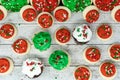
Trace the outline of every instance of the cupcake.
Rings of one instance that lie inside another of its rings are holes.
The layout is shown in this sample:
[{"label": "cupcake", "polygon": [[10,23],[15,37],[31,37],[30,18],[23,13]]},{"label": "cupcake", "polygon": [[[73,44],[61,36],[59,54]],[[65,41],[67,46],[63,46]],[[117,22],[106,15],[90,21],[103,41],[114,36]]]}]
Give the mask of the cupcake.
[{"label": "cupcake", "polygon": [[100,50],[96,47],[89,47],[85,49],[84,52],[84,57],[87,62],[92,63],[96,63],[100,60],[101,56]]},{"label": "cupcake", "polygon": [[101,76],[106,80],[111,80],[116,76],[117,72],[116,66],[112,63],[110,62],[105,62],[101,64],[99,70]]},{"label": "cupcake", "polygon": [[92,32],[90,28],[87,24],[83,24],[81,25],[80,25],[76,27],[75,28],[72,35],[74,39],[77,43],[84,44],[90,41],[92,37]]},{"label": "cupcake", "polygon": [[55,39],[58,44],[62,45],[67,44],[70,40],[71,36],[70,31],[66,28],[63,27],[63,28],[58,29],[55,33]]},{"label": "cupcake", "polygon": [[26,75],[27,76],[32,79],[32,78],[36,78],[40,76],[42,74],[43,70],[43,65],[39,59],[37,58],[33,58],[35,59],[28,59],[23,62],[22,69],[22,73]]},{"label": "cupcake", "polygon": [[37,16],[36,10],[31,6],[29,5],[25,5],[27,6],[22,7],[20,11],[20,15],[23,20],[27,22],[31,22],[34,21]]},{"label": "cupcake", "polygon": [[3,5],[7,10],[15,12],[19,12],[19,11],[23,6],[28,4],[29,2],[29,0],[2,0],[0,1],[1,5]]},{"label": "cupcake", "polygon": [[109,47],[108,52],[111,59],[115,61],[120,61],[120,43],[117,43],[113,44]]},{"label": "cupcake", "polygon": [[53,13],[53,14],[56,20],[60,22],[64,22],[69,20],[71,16],[71,12],[68,8],[63,6],[60,6],[56,8],[55,9]]},{"label": "cupcake", "polygon": [[96,6],[91,5],[91,6],[86,7],[83,12],[83,16],[86,21],[90,23],[92,23],[96,22],[99,18],[100,17],[99,10]]},{"label": "cupcake", "polygon": [[120,1],[118,0],[93,0],[94,5],[98,7],[100,10],[105,11],[110,11],[116,6],[120,4]]},{"label": "cupcake", "polygon": [[74,76],[75,80],[91,80],[92,74],[91,70],[89,68],[85,66],[80,66],[77,68],[76,69],[74,72]]},{"label": "cupcake", "polygon": [[0,57],[0,75],[5,75],[10,74],[13,70],[14,66],[13,62],[10,58],[6,57]]},{"label": "cupcake", "polygon": [[37,22],[40,27],[45,29],[49,28],[53,25],[54,21],[53,17],[50,13],[46,12],[43,12],[39,14],[37,18]]},{"label": "cupcake", "polygon": [[12,39],[16,36],[17,32],[17,30],[14,24],[8,23],[6,23],[2,25],[0,29],[0,35],[3,39],[8,40]]},{"label": "cupcake", "polygon": [[112,11],[111,10],[111,15],[114,21],[119,22],[120,22],[120,5],[115,7],[114,7]]},{"label": "cupcake", "polygon": [[7,11],[5,7],[4,9],[4,7],[0,5],[0,21],[4,20],[5,19],[7,15]]},{"label": "cupcake", "polygon": [[25,54],[29,53],[31,45],[30,44],[28,40],[22,39],[18,39],[12,44],[12,48],[14,52],[20,55],[25,55]]},{"label": "cupcake", "polygon": [[41,13],[39,12],[51,12],[59,5],[60,1],[61,0],[30,0],[30,4],[37,10],[37,12]]},{"label": "cupcake", "polygon": [[40,51],[44,51],[48,49],[49,47],[50,49],[51,43],[51,39],[52,41],[51,36],[48,32],[40,32],[36,34],[35,34],[32,41],[33,41],[34,47]]},{"label": "cupcake", "polygon": [[85,8],[86,7],[91,5],[92,4],[92,0],[62,0],[63,5],[67,7],[73,12],[83,11]]},{"label": "cupcake", "polygon": [[107,24],[102,24],[102,25],[98,27],[97,32],[96,30],[97,36],[98,38],[104,41],[109,40],[112,36],[113,32],[111,26],[110,26]]},{"label": "cupcake", "polygon": [[59,71],[64,69],[69,66],[70,60],[70,58],[67,52],[60,50],[56,50],[50,55],[49,59],[49,63],[54,69],[59,70]]}]

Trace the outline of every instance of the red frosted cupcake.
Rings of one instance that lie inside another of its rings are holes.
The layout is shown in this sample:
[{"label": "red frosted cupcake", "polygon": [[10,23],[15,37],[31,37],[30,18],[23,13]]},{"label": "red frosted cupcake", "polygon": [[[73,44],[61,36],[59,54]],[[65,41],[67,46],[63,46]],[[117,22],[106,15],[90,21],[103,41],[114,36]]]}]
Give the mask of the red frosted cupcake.
[{"label": "red frosted cupcake", "polygon": [[17,30],[14,24],[8,23],[5,24],[4,23],[0,29],[0,35],[3,39],[8,40],[12,39],[16,36],[17,32]]},{"label": "red frosted cupcake", "polygon": [[55,33],[55,39],[58,44],[63,45],[69,42],[71,37],[70,31],[66,28],[62,28],[58,29]]},{"label": "red frosted cupcake", "polygon": [[25,5],[27,6],[22,7],[20,11],[21,18],[25,21],[27,22],[31,22],[34,21],[37,16],[36,10],[31,6],[29,5]]},{"label": "red frosted cupcake", "polygon": [[53,17],[50,13],[46,12],[43,12],[39,14],[37,18],[37,22],[40,27],[45,29],[49,28],[53,25],[54,21]]},{"label": "red frosted cupcake", "polygon": [[13,70],[14,67],[13,62],[10,58],[4,57],[0,57],[0,75],[5,75],[10,74]]},{"label": "red frosted cupcake", "polygon": [[99,9],[95,6],[89,6],[85,8],[83,12],[83,16],[86,21],[90,23],[92,23],[96,22],[99,18],[100,14],[99,13]]},{"label": "red frosted cupcake", "polygon": [[62,6],[57,7],[54,11],[53,14],[56,20],[60,22],[64,22],[70,19],[71,15],[71,11],[66,7]]},{"label": "red frosted cupcake", "polygon": [[89,47],[85,49],[84,52],[84,57],[87,62],[92,63],[96,63],[100,60],[101,56],[100,50],[98,48],[94,47]]},{"label": "red frosted cupcake", "polygon": [[101,76],[106,80],[111,80],[116,76],[117,72],[116,66],[112,63],[110,62],[105,62],[101,64],[99,70]]},{"label": "red frosted cupcake", "polygon": [[116,44],[113,44],[109,47],[108,52],[111,59],[115,61],[120,61],[120,44],[118,43],[114,43]]},{"label": "red frosted cupcake", "polygon": [[105,40],[109,40],[112,36],[113,32],[111,26],[110,26],[107,24],[102,24],[99,28],[98,26],[97,32],[96,30],[97,36],[98,38],[105,41]]},{"label": "red frosted cupcake", "polygon": [[15,41],[12,45],[13,51],[18,54],[20,55],[24,55],[28,53],[30,49],[30,45],[31,46],[29,42],[30,41],[28,41],[24,39],[19,39]]}]

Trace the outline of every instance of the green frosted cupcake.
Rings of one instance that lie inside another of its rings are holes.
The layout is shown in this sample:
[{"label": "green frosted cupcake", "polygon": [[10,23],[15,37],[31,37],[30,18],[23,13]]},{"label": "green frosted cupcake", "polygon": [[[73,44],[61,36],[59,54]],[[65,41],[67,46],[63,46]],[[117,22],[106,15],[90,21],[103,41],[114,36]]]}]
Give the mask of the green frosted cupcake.
[{"label": "green frosted cupcake", "polygon": [[3,5],[6,9],[14,12],[18,12],[23,6],[28,4],[29,2],[29,0],[0,0],[1,5]]},{"label": "green frosted cupcake", "polygon": [[65,52],[61,50],[57,50],[55,51],[50,55],[49,59],[49,63],[54,69],[58,70],[62,70],[68,66],[70,61],[69,55]]},{"label": "green frosted cupcake", "polygon": [[90,0],[62,0],[63,5],[67,7],[73,12],[83,11],[85,8],[86,7],[91,5],[92,3],[92,1]]},{"label": "green frosted cupcake", "polygon": [[51,37],[49,33],[47,32],[39,32],[38,34],[34,34],[36,35],[34,36],[32,42],[33,40],[34,46],[35,48],[41,51],[44,51],[48,49],[49,47],[50,49],[51,43]]}]

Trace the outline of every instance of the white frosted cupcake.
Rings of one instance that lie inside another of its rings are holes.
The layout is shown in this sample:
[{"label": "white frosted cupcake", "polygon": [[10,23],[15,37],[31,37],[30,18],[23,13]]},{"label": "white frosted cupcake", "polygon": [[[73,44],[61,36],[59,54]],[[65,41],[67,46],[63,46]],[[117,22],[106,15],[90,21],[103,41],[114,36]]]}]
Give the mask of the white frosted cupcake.
[{"label": "white frosted cupcake", "polygon": [[87,24],[83,24],[81,25],[80,25],[76,27],[75,28],[72,35],[74,39],[77,43],[84,44],[90,41],[92,37],[92,32],[90,28]]},{"label": "white frosted cupcake", "polygon": [[18,39],[12,44],[12,48],[14,52],[20,55],[24,55],[28,53],[29,53],[31,46],[28,40],[22,39]]},{"label": "white frosted cupcake", "polygon": [[91,5],[91,6],[86,7],[83,12],[83,16],[86,21],[90,23],[92,23],[96,22],[99,18],[100,14],[99,16],[99,9],[95,6]]},{"label": "white frosted cupcake", "polygon": [[71,10],[70,12],[69,8],[62,6],[60,6],[56,8],[55,9],[53,12],[53,14],[56,20],[60,22],[64,22],[69,20],[71,16]]},{"label": "white frosted cupcake", "polygon": [[33,7],[34,6],[27,5],[25,6],[23,6],[20,11],[20,15],[23,20],[27,22],[31,22],[35,20],[37,16],[37,12],[36,11]]},{"label": "white frosted cupcake", "polygon": [[10,58],[6,57],[0,57],[0,75],[5,75],[10,74],[13,70],[14,66],[13,62]]},{"label": "white frosted cupcake", "polygon": [[14,24],[8,23],[6,23],[2,25],[0,29],[0,35],[3,39],[7,40],[11,40],[12,39],[16,36],[17,32],[17,30]]},{"label": "white frosted cupcake", "polygon": [[43,65],[41,61],[37,58],[32,58],[34,59],[31,58],[29,59],[27,59],[27,60],[23,62],[22,69],[22,73],[29,77],[30,78],[36,78],[40,76],[42,74],[43,70]]},{"label": "white frosted cupcake", "polygon": [[115,7],[114,7],[112,11],[111,10],[111,15],[114,21],[119,22],[120,22],[120,5]]},{"label": "white frosted cupcake", "polygon": [[100,60],[101,56],[100,50],[96,47],[87,47],[84,51],[84,58],[87,62],[92,63],[96,63]]},{"label": "white frosted cupcake", "polygon": [[110,80],[114,79],[114,78],[117,74],[117,70],[115,65],[113,63],[109,62],[105,62],[101,64],[99,70],[100,75],[106,80]]},{"label": "white frosted cupcake", "polygon": [[92,76],[92,72],[91,71],[88,67],[84,66],[80,66],[76,68],[74,72],[74,76],[75,80],[91,80]]},{"label": "white frosted cupcake", "polygon": [[7,11],[6,8],[0,5],[0,21],[4,20],[5,19],[7,15]]}]

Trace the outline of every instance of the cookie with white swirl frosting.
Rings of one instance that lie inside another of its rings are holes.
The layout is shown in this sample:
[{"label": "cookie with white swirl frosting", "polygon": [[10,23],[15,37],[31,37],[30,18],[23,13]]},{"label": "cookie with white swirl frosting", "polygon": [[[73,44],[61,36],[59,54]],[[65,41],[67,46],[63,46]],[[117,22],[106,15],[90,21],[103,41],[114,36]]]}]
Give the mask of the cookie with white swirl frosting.
[{"label": "cookie with white swirl frosting", "polygon": [[82,44],[84,44],[90,41],[92,37],[92,32],[90,28],[87,24],[83,24],[81,25],[80,25],[76,27],[75,28],[72,35],[76,42]]},{"label": "cookie with white swirl frosting", "polygon": [[43,65],[41,61],[37,58],[32,58],[34,59],[31,58],[29,59],[27,59],[27,60],[23,62],[22,71],[22,73],[26,75],[30,78],[34,78],[38,77],[42,74],[43,70]]}]

